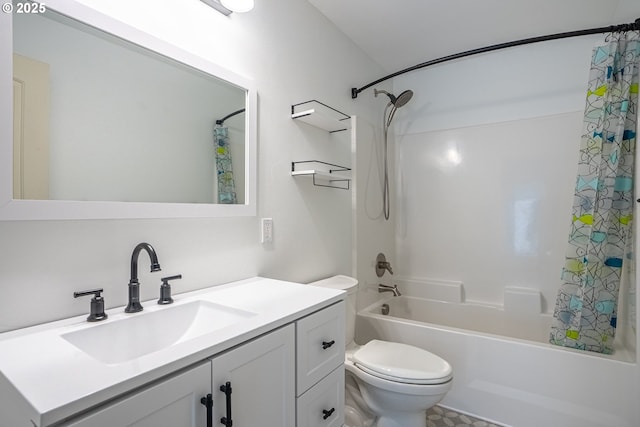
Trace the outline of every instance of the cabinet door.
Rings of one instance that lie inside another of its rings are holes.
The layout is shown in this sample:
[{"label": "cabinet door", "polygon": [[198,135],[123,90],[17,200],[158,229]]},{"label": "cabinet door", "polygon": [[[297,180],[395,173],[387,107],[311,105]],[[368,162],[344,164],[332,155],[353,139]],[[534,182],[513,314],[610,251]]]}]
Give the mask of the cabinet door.
[{"label": "cabinet door", "polygon": [[207,426],[206,417],[206,408],[201,402],[201,398],[206,396],[211,391],[211,362],[205,362],[185,372],[153,385],[88,414],[65,425],[69,427],[203,427]]},{"label": "cabinet door", "polygon": [[[295,427],[295,382],[294,325],[289,325],[220,355],[212,359],[213,375],[214,425],[219,425],[222,418],[231,418],[234,427]],[[231,387],[231,393],[228,397],[220,388],[229,382]],[[231,414],[227,413],[228,399],[230,399]]]}]

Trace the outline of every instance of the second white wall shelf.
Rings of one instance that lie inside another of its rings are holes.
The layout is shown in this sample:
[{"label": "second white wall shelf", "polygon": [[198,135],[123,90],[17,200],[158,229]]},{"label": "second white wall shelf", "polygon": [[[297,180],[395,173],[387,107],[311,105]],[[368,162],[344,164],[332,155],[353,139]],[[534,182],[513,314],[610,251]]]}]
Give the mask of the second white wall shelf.
[{"label": "second white wall shelf", "polygon": [[[314,185],[319,186],[349,190],[351,178],[350,173],[351,169],[343,166],[315,160],[292,162],[291,167],[291,175],[295,177],[300,176],[307,176],[312,178]],[[300,169],[300,164],[304,164],[304,168]]]}]

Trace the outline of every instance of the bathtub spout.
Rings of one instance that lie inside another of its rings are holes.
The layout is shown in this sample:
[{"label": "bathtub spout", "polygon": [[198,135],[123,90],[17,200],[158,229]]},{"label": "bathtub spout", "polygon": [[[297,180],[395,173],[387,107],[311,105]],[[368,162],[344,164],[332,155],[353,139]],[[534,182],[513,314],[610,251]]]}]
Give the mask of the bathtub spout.
[{"label": "bathtub spout", "polygon": [[395,296],[401,296],[401,294],[396,285],[390,286],[392,285],[379,284],[378,287],[378,291],[379,293],[388,292],[392,292],[394,297]]}]

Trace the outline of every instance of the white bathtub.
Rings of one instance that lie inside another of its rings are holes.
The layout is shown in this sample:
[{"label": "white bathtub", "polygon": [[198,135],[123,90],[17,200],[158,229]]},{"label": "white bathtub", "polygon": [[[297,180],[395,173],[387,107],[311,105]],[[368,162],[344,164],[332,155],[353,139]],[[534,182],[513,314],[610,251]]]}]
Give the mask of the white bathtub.
[{"label": "white bathtub", "polygon": [[[356,341],[361,344],[375,338],[406,343],[426,349],[448,360],[454,368],[454,385],[441,404],[503,425],[519,427],[640,427],[640,400],[637,391],[640,380],[634,354],[618,348],[614,357],[556,347],[547,343],[551,319],[549,315],[529,316],[506,316],[504,310],[488,306],[439,302],[420,298],[402,296],[392,297],[372,305],[357,314]],[[390,306],[389,315],[381,315],[381,306],[384,302]]]}]

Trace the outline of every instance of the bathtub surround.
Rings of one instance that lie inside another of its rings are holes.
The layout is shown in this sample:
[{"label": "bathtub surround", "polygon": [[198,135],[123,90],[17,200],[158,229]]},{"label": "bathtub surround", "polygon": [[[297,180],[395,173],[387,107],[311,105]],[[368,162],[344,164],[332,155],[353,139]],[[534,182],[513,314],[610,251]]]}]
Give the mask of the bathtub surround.
[{"label": "bathtub surround", "polygon": [[[476,333],[497,335],[505,338],[526,340],[541,344],[547,344],[548,334],[552,317],[548,314],[540,314],[530,315],[522,313],[516,316],[501,307],[470,303],[459,303],[429,300],[407,293],[401,297],[385,298],[384,302],[388,307],[388,314],[393,318],[399,318],[409,321],[420,322],[445,327],[471,331]],[[632,361],[630,353],[621,348],[616,357],[621,360]],[[379,313],[378,302],[364,310]]]},{"label": "bathtub surround", "polygon": [[[438,288],[448,296],[461,295],[455,284],[463,283],[464,300],[493,305],[502,305],[504,301],[504,288],[513,286],[539,290],[543,297],[544,310],[548,312],[556,297],[569,223],[557,220],[570,211],[577,159],[577,147],[581,116],[579,112],[491,124],[457,128],[402,136],[399,146],[400,160],[399,216],[396,228],[397,253],[394,262],[398,275],[409,279],[414,287],[424,282],[435,292],[434,282],[445,285]],[[542,164],[546,173],[539,172]],[[545,137],[540,134],[543,128]]]},{"label": "bathtub surround", "polygon": [[542,308],[542,297],[540,291],[536,289],[511,286],[504,287],[504,310],[510,312],[515,315],[524,315],[535,316],[544,312]]},{"label": "bathtub surround", "polygon": [[406,292],[410,295],[422,298],[438,301],[460,303],[464,301],[464,286],[462,282],[456,281],[428,279],[417,279],[402,277],[394,277],[393,282],[398,285],[401,290]]},{"label": "bathtub surround", "polygon": [[576,185],[565,264],[562,273],[562,282],[556,301],[550,342],[557,345],[609,354],[613,352],[613,345],[616,329],[621,276],[629,277],[629,264],[635,262],[630,248],[632,237],[632,221],[635,201],[633,193],[640,58],[640,41],[637,33],[615,33],[606,45],[595,47],[592,56]]}]

